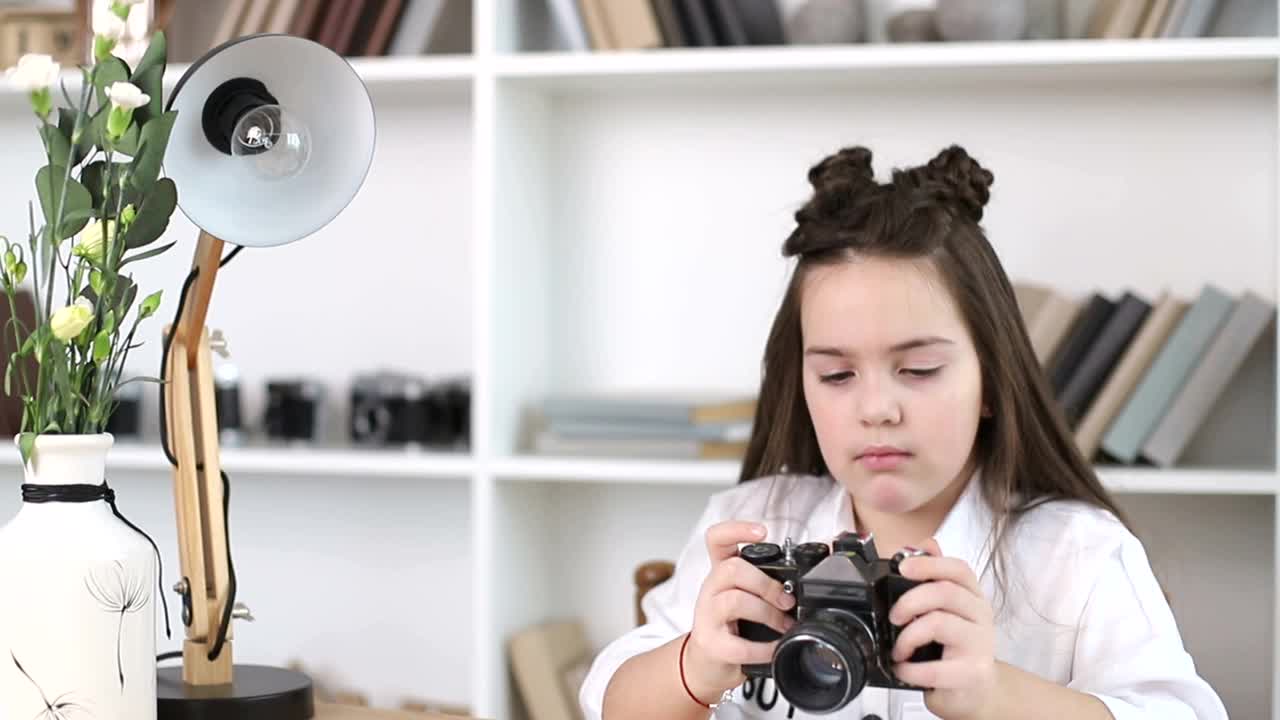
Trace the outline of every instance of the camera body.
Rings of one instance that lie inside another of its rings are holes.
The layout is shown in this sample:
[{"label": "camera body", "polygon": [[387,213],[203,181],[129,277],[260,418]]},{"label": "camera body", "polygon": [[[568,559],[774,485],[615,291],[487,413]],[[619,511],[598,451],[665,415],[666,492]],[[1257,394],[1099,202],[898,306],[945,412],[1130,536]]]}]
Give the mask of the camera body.
[{"label": "camera body", "polygon": [[352,383],[348,427],[351,440],[358,445],[381,446],[415,445],[439,447],[463,446],[469,442],[470,389],[464,380],[430,383],[426,379],[408,374],[389,371],[381,371],[358,376]]},{"label": "camera body", "polygon": [[266,436],[271,440],[295,443],[312,443],[320,440],[322,419],[324,410],[324,389],[320,381],[308,378],[270,378],[266,383],[266,399],[263,424]]},{"label": "camera body", "polygon": [[[756,543],[742,547],[738,555],[782,584],[796,599],[796,606],[788,613],[797,621],[785,635],[765,625],[740,619],[739,634],[746,639],[766,643],[778,640],[771,663],[743,666],[743,672],[752,677],[772,677],[780,693],[799,709],[812,713],[831,713],[843,707],[868,686],[895,689],[924,689],[900,681],[892,672],[892,650],[903,628],[888,621],[890,607],[904,594],[921,583],[902,576],[898,564],[906,557],[924,552],[898,552],[890,560],[878,557],[872,536],[845,532],[830,545],[813,541],[793,546],[788,538],[782,546],[772,543]],[[942,645],[934,642],[915,650],[909,661],[918,662],[941,659]]]}]

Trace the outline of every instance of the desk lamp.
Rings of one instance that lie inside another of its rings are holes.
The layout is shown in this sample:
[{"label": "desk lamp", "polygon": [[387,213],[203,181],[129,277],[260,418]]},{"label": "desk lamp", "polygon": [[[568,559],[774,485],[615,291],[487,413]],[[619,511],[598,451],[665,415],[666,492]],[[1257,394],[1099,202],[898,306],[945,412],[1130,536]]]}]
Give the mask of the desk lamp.
[{"label": "desk lamp", "polygon": [[[346,207],[362,185],[372,160],[376,129],[372,103],[364,83],[343,57],[313,41],[285,34],[255,34],[220,44],[191,65],[177,82],[166,107],[177,112],[163,168],[179,189],[179,209],[200,230],[191,270],[183,286],[173,324],[166,327],[161,408],[165,451],[172,462],[181,578],[173,589],[181,596],[184,631],[181,668],[160,667],[157,681],[159,720],[305,720],[314,714],[311,681],[307,676],[286,669],[232,663],[231,619],[248,615],[235,601],[235,577],[230,555],[226,518],[229,488],[220,466],[210,342],[205,321],[218,268],[243,248],[276,246],[299,240],[324,227]],[[223,260],[223,244],[238,246]]]}]

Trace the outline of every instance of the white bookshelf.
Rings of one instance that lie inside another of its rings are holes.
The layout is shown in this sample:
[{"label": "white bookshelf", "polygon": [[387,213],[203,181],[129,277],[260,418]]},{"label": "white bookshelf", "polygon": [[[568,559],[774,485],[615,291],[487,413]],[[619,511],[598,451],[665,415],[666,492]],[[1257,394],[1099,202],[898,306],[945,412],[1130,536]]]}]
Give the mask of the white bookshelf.
[{"label": "white bookshelf", "polygon": [[[261,378],[307,366],[340,396],[352,373],[386,363],[433,375],[473,375],[472,449],[464,453],[252,447],[223,449],[224,464],[236,483],[237,563],[251,567],[252,591],[276,616],[237,633],[240,656],[274,663],[307,652],[330,674],[388,704],[407,694],[466,703],[478,717],[518,717],[504,650],[509,632],[552,617],[580,617],[596,647],[629,628],[632,572],[638,562],[677,554],[708,496],[736,482],[736,463],[533,457],[518,444],[522,413],[544,393],[557,390],[670,388],[754,390],[764,338],[787,275],[778,250],[804,193],[807,166],[843,144],[872,146],[877,172],[924,161],[948,142],[961,142],[997,175],[986,226],[1011,275],[1056,285],[1069,292],[1170,289],[1191,296],[1205,282],[1277,297],[1280,153],[1280,42],[1275,38],[685,50],[603,53],[523,52],[530,5],[516,0],[475,0],[473,56],[353,60],[375,99],[380,146],[367,184],[346,214],[305,244],[242,255],[219,276],[209,323],[225,330],[245,377],[250,417],[261,402],[252,389]],[[1218,457],[1176,469],[1100,468],[1102,478],[1136,519],[1199,665],[1226,697],[1233,717],[1280,717],[1280,631],[1276,471]],[[126,443],[113,450],[112,466],[170,556],[168,467],[158,446]],[[344,591],[317,608],[294,608],[299,560],[278,548],[277,524],[311,533],[286,544],[306,549],[323,572],[377,592]],[[21,96],[0,89],[0,129],[8,167],[36,167],[34,140]],[[139,278],[174,299],[191,252],[179,245]],[[1274,374],[1246,436],[1276,432]],[[0,197],[30,197],[29,173],[3,173]],[[23,210],[0,206],[0,232],[20,233]],[[0,477],[17,477],[16,451],[0,457]],[[315,292],[316,277],[342,277],[343,289]],[[412,656],[392,651],[402,636],[415,638]],[[170,232],[195,238],[192,226],[178,216]],[[329,638],[312,638],[317,621],[335,630]],[[16,505],[0,496],[0,518]],[[168,72],[170,88],[185,65]]]}]

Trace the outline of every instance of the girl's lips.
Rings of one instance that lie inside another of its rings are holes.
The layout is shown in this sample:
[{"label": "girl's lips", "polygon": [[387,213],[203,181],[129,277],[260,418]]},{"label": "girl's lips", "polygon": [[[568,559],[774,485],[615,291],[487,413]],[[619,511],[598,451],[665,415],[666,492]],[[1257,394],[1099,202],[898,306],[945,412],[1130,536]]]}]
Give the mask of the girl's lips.
[{"label": "girl's lips", "polygon": [[908,453],[900,450],[871,450],[858,455],[857,460],[870,470],[879,471],[892,470],[902,465],[912,456]]}]

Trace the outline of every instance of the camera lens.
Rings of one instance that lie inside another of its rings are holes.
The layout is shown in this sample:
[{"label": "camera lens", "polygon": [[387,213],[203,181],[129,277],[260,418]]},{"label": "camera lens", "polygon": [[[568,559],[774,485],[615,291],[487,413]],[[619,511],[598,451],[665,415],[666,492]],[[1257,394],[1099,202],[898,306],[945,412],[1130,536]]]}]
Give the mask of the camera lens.
[{"label": "camera lens", "polygon": [[845,669],[843,659],[831,648],[818,642],[804,644],[799,651],[799,662],[807,676],[813,680],[813,684],[822,688],[836,688],[844,681]]},{"label": "camera lens", "polygon": [[865,656],[862,646],[871,640],[864,625],[855,618],[819,612],[814,618],[797,624],[780,640],[774,655],[772,668],[774,679],[780,693],[797,708],[805,712],[818,714],[835,712],[846,705],[860,693],[865,684]]}]

